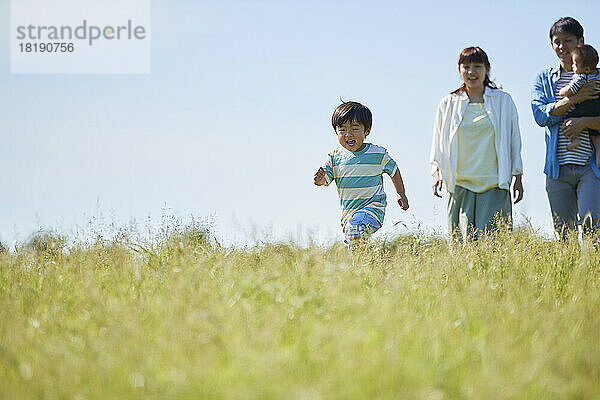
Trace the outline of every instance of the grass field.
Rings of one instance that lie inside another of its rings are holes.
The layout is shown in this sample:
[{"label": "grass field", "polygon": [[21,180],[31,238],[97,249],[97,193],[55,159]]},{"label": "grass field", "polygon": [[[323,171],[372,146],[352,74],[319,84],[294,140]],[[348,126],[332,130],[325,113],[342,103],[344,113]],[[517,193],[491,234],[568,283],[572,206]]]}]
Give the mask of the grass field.
[{"label": "grass field", "polygon": [[419,235],[403,236],[388,242],[378,241],[351,257],[344,246],[299,248],[293,244],[266,244],[252,248],[223,248],[196,228],[170,232],[154,242],[133,243],[126,238],[67,246],[58,238],[0,255],[0,399],[117,399],[168,398],[197,399],[600,399],[600,255],[587,241],[562,244],[522,231],[451,248],[444,239]]}]

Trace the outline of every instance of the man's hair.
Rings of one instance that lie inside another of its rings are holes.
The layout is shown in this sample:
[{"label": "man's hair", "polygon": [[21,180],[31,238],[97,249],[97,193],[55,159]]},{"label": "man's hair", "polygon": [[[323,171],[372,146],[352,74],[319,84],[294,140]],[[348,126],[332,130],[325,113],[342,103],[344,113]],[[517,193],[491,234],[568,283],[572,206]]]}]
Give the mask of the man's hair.
[{"label": "man's hair", "polygon": [[586,68],[590,68],[594,69],[597,65],[599,60],[598,52],[590,45],[585,45],[585,44],[577,47],[572,51],[572,55],[578,54],[581,58],[583,62],[582,66]]},{"label": "man's hair", "polygon": [[344,102],[336,108],[332,116],[332,125],[335,132],[336,128],[348,122],[353,122],[355,121],[361,123],[365,128],[365,130],[370,130],[372,125],[372,114],[368,107],[365,106],[360,103],[351,101],[349,102]]},{"label": "man's hair", "polygon": [[550,40],[552,40],[554,36],[563,33],[571,34],[577,37],[577,39],[582,39],[584,31],[582,26],[578,21],[571,17],[562,17],[551,26],[550,31]]}]

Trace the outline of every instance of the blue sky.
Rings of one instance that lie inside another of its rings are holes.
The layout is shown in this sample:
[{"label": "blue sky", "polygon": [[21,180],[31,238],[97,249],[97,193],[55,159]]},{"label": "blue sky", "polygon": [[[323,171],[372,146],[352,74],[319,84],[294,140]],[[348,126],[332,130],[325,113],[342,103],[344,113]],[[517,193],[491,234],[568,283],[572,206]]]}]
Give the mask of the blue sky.
[{"label": "blue sky", "polygon": [[[531,82],[538,71],[558,62],[549,45],[548,31],[552,23],[565,14],[575,17],[584,25],[586,42],[600,47],[599,3],[593,1],[532,3],[515,1],[462,3],[437,1],[406,4],[390,1],[346,2],[240,2],[152,1],[152,73],[144,75],[10,75],[9,42],[9,0],[1,0],[0,105],[4,144],[0,149],[4,200],[0,212],[0,241],[20,240],[39,227],[69,231],[89,224],[91,217],[101,214],[118,224],[148,220],[159,221],[164,213],[181,217],[213,218],[215,230],[225,243],[246,243],[258,237],[305,240],[309,234],[320,241],[340,240],[338,199],[334,187],[319,188],[312,185],[312,175],[336,142],[329,120],[340,99],[361,101],[371,108],[375,120],[369,140],[387,148],[397,162],[404,178],[411,207],[406,213],[390,200],[382,235],[419,229],[444,233],[446,200],[432,198],[428,161],[433,119],[439,99],[460,84],[456,62],[461,49],[478,44],[490,55],[493,79],[513,96],[519,112],[523,146],[525,198],[513,211],[518,222],[527,217],[541,234],[551,234],[550,211],[543,186],[544,131],[533,122],[529,105]],[[393,186],[387,181],[387,193],[393,196]]]}]

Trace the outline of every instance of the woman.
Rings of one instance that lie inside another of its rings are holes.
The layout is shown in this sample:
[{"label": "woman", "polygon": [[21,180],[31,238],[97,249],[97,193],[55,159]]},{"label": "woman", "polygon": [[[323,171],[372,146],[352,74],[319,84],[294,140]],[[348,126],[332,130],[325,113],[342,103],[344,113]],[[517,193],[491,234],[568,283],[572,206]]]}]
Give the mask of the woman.
[{"label": "woman", "polygon": [[462,238],[477,238],[486,232],[492,231],[501,219],[510,225],[512,209],[509,189],[514,176],[513,191],[516,205],[523,197],[521,143],[517,111],[511,96],[497,87],[489,78],[490,64],[486,53],[480,47],[470,47],[463,50],[459,58],[459,73],[464,83],[461,87],[444,97],[439,104],[435,121],[430,161],[434,178],[433,195],[440,197],[443,183],[449,193],[448,206],[448,219],[449,229],[452,234],[460,233]]}]

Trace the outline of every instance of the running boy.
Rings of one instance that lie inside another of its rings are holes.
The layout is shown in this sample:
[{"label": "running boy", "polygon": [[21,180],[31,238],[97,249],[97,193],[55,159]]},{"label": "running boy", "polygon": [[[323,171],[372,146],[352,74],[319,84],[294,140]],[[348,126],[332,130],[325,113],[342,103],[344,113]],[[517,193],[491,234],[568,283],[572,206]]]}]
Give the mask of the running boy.
[{"label": "running boy", "polygon": [[[575,74],[567,86],[563,87],[559,92],[559,96],[568,97],[576,94],[583,85],[592,80],[600,80],[600,70],[596,69],[598,62],[598,53],[592,46],[583,44],[577,47],[571,52],[572,60],[572,69]],[[566,117],[600,116],[600,99],[591,99],[578,104],[575,107]],[[588,133],[595,149],[596,157],[596,164],[600,169],[600,132],[596,130],[588,129]],[[581,140],[575,139],[567,146],[567,150],[573,149],[581,144]]]},{"label": "running boy", "polygon": [[366,106],[356,102],[344,102],[335,109],[332,118],[332,125],[341,147],[330,151],[324,165],[318,169],[314,176],[314,183],[318,186],[327,186],[334,180],[337,186],[342,210],[341,224],[347,243],[354,244],[363,241],[382,226],[385,213],[386,197],[383,186],[383,173],[390,175],[397,194],[397,201],[403,210],[407,210],[409,206],[402,178],[396,164],[389,156],[385,148],[364,141],[370,132],[372,124],[372,113]]}]

